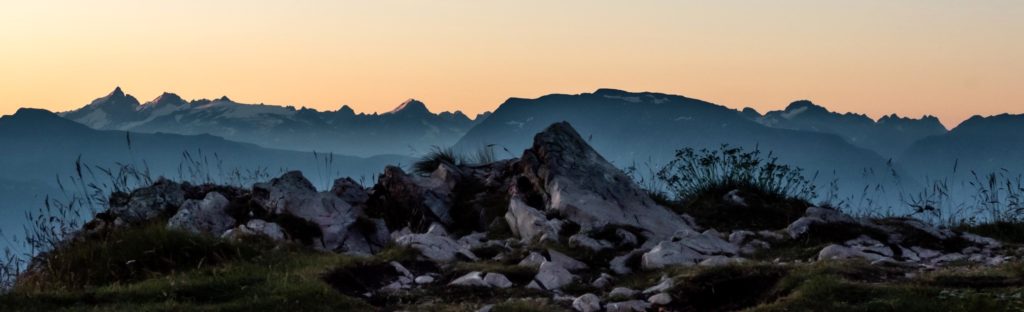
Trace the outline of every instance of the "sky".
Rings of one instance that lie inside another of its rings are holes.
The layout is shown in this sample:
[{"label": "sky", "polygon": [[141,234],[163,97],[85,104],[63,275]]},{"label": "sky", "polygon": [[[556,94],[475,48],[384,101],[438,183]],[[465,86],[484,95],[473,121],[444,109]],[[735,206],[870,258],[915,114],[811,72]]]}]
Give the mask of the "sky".
[{"label": "sky", "polygon": [[30,1],[0,0],[0,114],[9,114],[24,106],[60,111],[77,108],[119,86],[144,102],[168,90],[188,99],[227,96],[239,102],[302,106],[331,111],[347,104],[359,112],[387,112],[409,97],[419,99],[434,111],[459,110],[471,115],[496,108],[509,97],[532,98],[552,93],[581,93],[606,88],[679,94],[735,108],[752,107],[761,111],[781,109],[794,100],[809,99],[834,111],[864,113],[876,118],[891,113],[907,116],[936,115],[949,127],[975,114],[1024,113],[1024,11],[1024,0],[997,0],[717,1],[561,1],[539,0],[499,1],[328,1],[98,0]]}]

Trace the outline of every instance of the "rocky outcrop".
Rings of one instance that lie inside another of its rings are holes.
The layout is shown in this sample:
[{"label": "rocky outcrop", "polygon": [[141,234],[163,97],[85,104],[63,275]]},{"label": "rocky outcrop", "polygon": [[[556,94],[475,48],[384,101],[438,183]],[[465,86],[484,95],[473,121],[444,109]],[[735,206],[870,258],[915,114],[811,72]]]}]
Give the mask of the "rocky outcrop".
[{"label": "rocky outcrop", "polygon": [[174,213],[185,201],[185,195],[181,184],[161,178],[150,186],[137,189],[128,194],[115,194],[111,196],[109,214],[115,218],[115,223],[136,224]]},{"label": "rocky outcrop", "polygon": [[634,181],[606,160],[584,141],[566,121],[554,124],[535,136],[533,146],[525,151],[517,166],[523,171],[515,181],[515,193],[523,198],[528,205],[556,213],[561,217],[580,226],[583,230],[603,227],[609,225],[629,226],[642,229],[648,239],[666,238],[679,230],[692,228],[684,218],[653,202],[646,192],[637,186]]},{"label": "rocky outcrop", "polygon": [[236,221],[227,213],[226,209],[229,204],[228,199],[224,196],[217,192],[208,192],[203,200],[188,200],[184,202],[177,212],[168,222],[168,227],[188,231],[195,233],[222,233],[230,229],[234,226]]},{"label": "rocky outcrop", "polygon": [[[315,225],[319,231],[319,238],[314,245],[319,249],[364,253],[371,253],[383,246],[374,246],[362,243],[354,243],[350,241],[370,242],[379,241],[379,239],[368,239],[365,234],[360,231],[352,229],[358,219],[364,215],[360,209],[354,207],[331,192],[317,192],[314,186],[297,171],[285,173],[285,174],[266,183],[259,183],[253,186],[252,197],[255,202],[266,209],[273,215],[284,215],[294,217]],[[379,237],[382,231],[380,227],[374,226],[370,231],[370,236]]]}]

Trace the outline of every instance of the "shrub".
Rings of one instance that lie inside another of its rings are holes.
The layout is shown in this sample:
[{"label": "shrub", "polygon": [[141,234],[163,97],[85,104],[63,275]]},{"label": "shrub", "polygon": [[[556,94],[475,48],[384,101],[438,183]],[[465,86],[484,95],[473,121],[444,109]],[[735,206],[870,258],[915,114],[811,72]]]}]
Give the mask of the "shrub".
[{"label": "shrub", "polygon": [[762,158],[760,151],[744,152],[742,148],[731,147],[724,145],[717,150],[703,149],[699,151],[689,148],[677,150],[675,158],[663,167],[657,174],[658,178],[665,182],[666,187],[679,198],[689,198],[724,186],[753,188],[765,193],[808,199],[815,198],[815,186],[802,175],[801,169],[778,163],[777,158],[770,154]]},{"label": "shrub", "polygon": [[[678,212],[688,213],[706,225],[720,230],[745,229],[778,229],[799,218],[810,204],[808,200],[815,198],[815,186],[802,173],[800,169],[779,163],[771,154],[763,157],[758,150],[746,153],[740,148],[723,146],[717,150],[696,150],[689,148],[678,150],[674,159],[657,172],[657,177],[674,198],[669,202],[664,197],[657,200],[673,208]],[[729,199],[737,196],[742,202]]]}]

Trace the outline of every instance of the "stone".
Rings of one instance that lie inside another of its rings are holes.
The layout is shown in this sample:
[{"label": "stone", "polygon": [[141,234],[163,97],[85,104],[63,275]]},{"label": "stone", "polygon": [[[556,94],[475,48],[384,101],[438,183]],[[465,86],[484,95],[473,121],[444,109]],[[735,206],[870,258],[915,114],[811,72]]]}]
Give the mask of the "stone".
[{"label": "stone", "polygon": [[723,196],[723,200],[728,203],[738,206],[742,207],[746,207],[748,206],[744,198],[740,194],[740,190],[734,189],[729,192]]},{"label": "stone", "polygon": [[648,303],[652,304],[653,305],[658,305],[663,306],[668,304],[672,302],[672,296],[666,293],[659,293],[654,295],[653,295],[648,298]]},{"label": "stone", "polygon": [[437,222],[450,227],[454,222],[450,214],[450,210],[452,202],[452,189],[461,177],[458,170],[442,163],[429,177],[414,176],[408,175],[400,168],[393,166],[387,166],[378,178],[378,182],[374,187],[367,203],[380,211],[384,215],[387,225],[392,228],[398,228],[409,226],[415,232],[423,232],[433,223]]},{"label": "stone", "polygon": [[605,305],[605,311],[610,312],[638,312],[647,311],[650,305],[648,302],[640,300],[631,300],[629,301],[613,302]]},{"label": "stone", "polygon": [[739,245],[747,241],[747,239],[756,235],[754,232],[746,230],[737,230],[732,232],[729,236],[728,241],[733,244]]},{"label": "stone", "polygon": [[469,251],[460,250],[459,246],[455,241],[448,237],[429,234],[408,234],[395,240],[396,244],[413,248],[419,251],[423,257],[436,262],[450,262],[456,259],[456,255],[461,252],[466,253]]},{"label": "stone", "polygon": [[693,265],[707,257],[691,249],[679,242],[669,241],[662,241],[650,250],[642,255],[641,265],[644,270],[649,270],[658,269],[674,265]]},{"label": "stone", "polygon": [[856,259],[854,258],[864,259],[868,261],[874,261],[882,259],[888,259],[888,257],[871,253],[867,253],[857,249],[842,245],[834,244],[830,244],[821,250],[818,255],[818,260],[835,260]]},{"label": "stone", "polygon": [[543,237],[549,239],[553,239],[557,238],[557,231],[550,224],[544,214],[533,207],[528,206],[527,204],[517,197],[513,197],[510,201],[509,208],[504,217],[508,223],[514,235],[521,238],[523,241],[530,242]]},{"label": "stone", "polygon": [[583,231],[610,225],[629,226],[641,229],[647,238],[662,239],[679,229],[690,228],[689,224],[678,215],[656,203],[628,176],[601,156],[566,122],[560,122],[551,125],[535,136],[533,146],[524,152],[517,165],[523,171],[515,182],[515,189],[522,198],[541,198],[546,206],[542,209],[555,211],[566,220],[579,225]]},{"label": "stone", "polygon": [[540,267],[537,274],[531,284],[532,288],[538,288],[544,290],[555,290],[571,283],[576,277],[566,269],[554,262],[549,261],[545,261]]},{"label": "stone", "polygon": [[572,303],[572,307],[577,311],[584,312],[593,312],[600,311],[601,307],[600,298],[594,294],[590,293],[587,293],[575,298]]},{"label": "stone", "polygon": [[322,235],[314,246],[319,249],[328,250],[352,251],[370,253],[375,250],[341,250],[343,242],[356,237],[349,237],[354,235],[358,236],[358,231],[352,232],[350,228],[362,214],[361,210],[356,208],[329,192],[317,192],[314,186],[297,171],[292,171],[265,183],[258,183],[253,186],[252,197],[254,201],[274,214],[280,215],[287,214],[307,221],[318,226]]},{"label": "stone", "polygon": [[450,286],[482,287],[491,287],[483,278],[483,272],[473,271],[455,279],[448,284]]},{"label": "stone", "polygon": [[519,266],[523,266],[537,268],[543,263],[548,260],[544,256],[536,252],[531,252],[530,254],[518,263]]},{"label": "stone", "polygon": [[608,296],[614,298],[631,298],[637,295],[639,291],[632,289],[624,287],[616,287],[609,292]]},{"label": "stone", "polygon": [[218,192],[208,192],[203,200],[186,200],[181,206],[173,217],[171,217],[167,224],[168,228],[182,230],[194,233],[203,233],[219,235],[234,227],[236,222],[225,210],[229,204],[228,199]]},{"label": "stone", "polygon": [[597,240],[590,237],[584,234],[575,234],[570,236],[568,242],[571,247],[584,248],[593,251],[600,251],[613,248],[612,243],[605,240]]},{"label": "stone", "polygon": [[369,198],[369,194],[364,187],[349,177],[337,179],[334,182],[330,192],[336,195],[336,196],[354,206],[361,204],[366,203]]},{"label": "stone", "polygon": [[435,281],[434,277],[427,275],[422,275],[415,278],[414,281],[416,284],[420,284],[420,285],[433,283]]},{"label": "stone", "polygon": [[609,286],[614,282],[614,278],[610,275],[606,273],[601,273],[599,277],[592,281],[591,286],[595,287],[596,288],[601,289],[605,288]]},{"label": "stone", "polygon": [[185,202],[185,195],[181,185],[175,182],[161,178],[149,186],[137,189],[131,192],[125,200],[116,205],[112,202],[109,212],[119,220],[124,223],[131,224],[136,224],[151,220],[161,216],[169,214],[168,212],[178,208]]},{"label": "stone", "polygon": [[665,292],[671,289],[674,285],[674,280],[666,276],[662,276],[659,283],[644,290],[643,293],[646,294]]},{"label": "stone", "polygon": [[645,249],[636,249],[626,254],[614,257],[610,262],[609,267],[614,273],[621,275],[629,274],[634,271],[627,265],[627,261],[634,257],[641,257],[645,253]]},{"label": "stone", "polygon": [[283,230],[278,224],[258,219],[253,219],[248,222],[233,229],[227,231],[220,237],[227,238],[238,238],[244,236],[256,235],[266,237],[274,241],[283,241],[288,238]]},{"label": "stone", "polygon": [[572,258],[560,252],[556,251],[552,249],[547,249],[547,252],[550,257],[551,261],[566,269],[570,271],[575,271],[587,269],[589,267],[584,263]]},{"label": "stone", "polygon": [[504,275],[500,273],[486,273],[483,278],[484,282],[491,287],[504,288],[508,288],[513,286],[513,283]]}]

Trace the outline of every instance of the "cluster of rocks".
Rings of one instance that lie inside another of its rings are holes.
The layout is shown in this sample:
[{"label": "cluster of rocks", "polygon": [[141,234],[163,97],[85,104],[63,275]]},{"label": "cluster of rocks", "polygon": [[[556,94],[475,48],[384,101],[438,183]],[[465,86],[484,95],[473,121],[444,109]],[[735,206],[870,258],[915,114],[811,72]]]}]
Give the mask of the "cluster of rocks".
[{"label": "cluster of rocks", "polygon": [[[369,255],[392,243],[418,250],[423,260],[436,263],[436,272],[412,272],[396,262],[383,287],[364,295],[440,285],[500,289],[519,287],[547,293],[580,311],[640,311],[672,304],[673,281],[669,276],[641,291],[616,286],[617,276],[675,266],[719,266],[750,261],[766,250],[793,242],[810,242],[824,246],[815,258],[782,261],[809,261],[860,258],[876,264],[914,266],[926,269],[956,261],[996,264],[1008,260],[998,240],[942,229],[911,219],[892,218],[879,220],[855,218],[832,209],[812,207],[786,228],[737,230],[726,233],[700,226],[700,221],[655,203],[646,192],[589,146],[567,123],[557,123],[538,134],[521,158],[470,167],[441,163],[430,175],[409,174],[397,167],[387,167],[374,186],[367,189],[350,179],[338,179],[330,191],[319,191],[298,172],[290,172],[249,189],[179,184],[165,179],[127,194],[112,195],[110,208],[84,227],[80,238],[112,228],[164,219],[170,228],[231,238],[262,236],[278,241],[302,244],[324,251]],[[474,271],[449,278],[444,273],[451,263],[462,261],[510,263],[537,271],[530,280],[517,281],[499,272]],[[586,284],[599,293],[567,294],[561,290],[574,283]],[[730,202],[745,205],[743,197],[731,191]],[[565,250],[596,256],[575,260]]]}]

